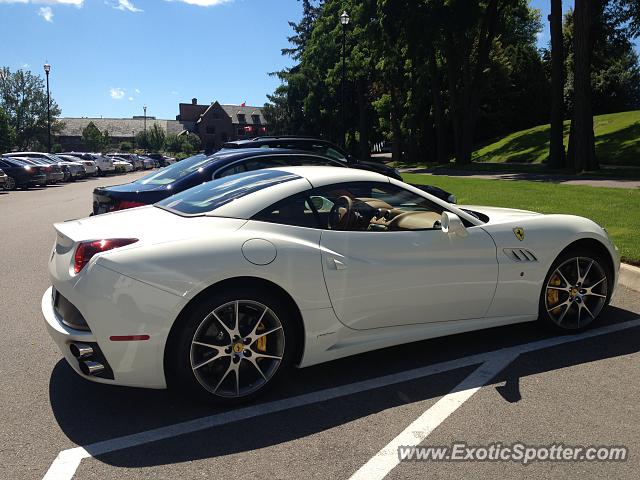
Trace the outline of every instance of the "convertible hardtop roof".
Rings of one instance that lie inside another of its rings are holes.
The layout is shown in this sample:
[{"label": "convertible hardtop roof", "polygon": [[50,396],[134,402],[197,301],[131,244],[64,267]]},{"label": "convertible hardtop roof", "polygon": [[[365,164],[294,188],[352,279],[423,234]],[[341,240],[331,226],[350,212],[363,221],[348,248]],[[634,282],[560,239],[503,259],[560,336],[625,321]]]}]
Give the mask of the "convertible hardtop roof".
[{"label": "convertible hardtop roof", "polygon": [[[279,166],[272,169],[292,173],[306,179],[314,187],[318,187],[343,182],[369,181],[389,183],[390,179],[386,176],[372,171],[357,169],[346,169],[341,167],[323,166]],[[283,150],[290,153],[293,150]],[[310,152],[300,152],[308,154]]]}]

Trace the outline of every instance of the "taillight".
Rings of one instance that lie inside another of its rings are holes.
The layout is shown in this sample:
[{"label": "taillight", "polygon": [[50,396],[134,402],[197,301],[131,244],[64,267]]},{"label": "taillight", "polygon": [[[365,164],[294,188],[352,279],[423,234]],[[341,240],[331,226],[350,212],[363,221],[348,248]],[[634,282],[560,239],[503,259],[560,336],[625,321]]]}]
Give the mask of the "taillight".
[{"label": "taillight", "polygon": [[116,211],[134,208],[147,205],[148,204],[139,202],[131,201],[127,201],[119,200],[121,201],[116,201],[110,210],[111,211]]},{"label": "taillight", "polygon": [[93,256],[99,253],[128,245],[138,241],[138,239],[132,238],[122,238],[120,239],[107,239],[89,242],[81,242],[76,249],[74,260],[74,271],[76,274],[80,272]]}]

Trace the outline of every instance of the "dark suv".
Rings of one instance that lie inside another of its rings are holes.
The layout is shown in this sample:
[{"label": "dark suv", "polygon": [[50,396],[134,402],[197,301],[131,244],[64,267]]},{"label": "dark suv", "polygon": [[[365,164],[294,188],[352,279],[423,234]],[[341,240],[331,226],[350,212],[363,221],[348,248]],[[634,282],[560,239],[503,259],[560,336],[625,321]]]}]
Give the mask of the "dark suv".
[{"label": "dark suv", "polygon": [[[290,149],[307,151],[336,160],[351,168],[357,168],[376,172],[403,181],[399,171],[380,162],[360,160],[349,154],[338,146],[326,140],[310,137],[284,136],[264,136],[246,140],[233,141],[223,144],[223,149],[270,148]],[[456,203],[456,196],[438,187],[433,186],[415,185],[419,188],[437,197],[450,203]]]}]

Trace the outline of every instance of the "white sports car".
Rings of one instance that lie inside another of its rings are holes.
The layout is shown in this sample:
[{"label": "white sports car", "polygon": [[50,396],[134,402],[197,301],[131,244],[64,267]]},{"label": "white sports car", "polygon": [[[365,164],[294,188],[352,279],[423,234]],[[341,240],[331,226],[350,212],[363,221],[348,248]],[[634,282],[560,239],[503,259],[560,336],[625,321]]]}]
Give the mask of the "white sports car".
[{"label": "white sports car", "polygon": [[58,236],[48,264],[53,285],[42,297],[42,309],[48,330],[71,366],[81,375],[97,382],[151,388],[178,386],[222,402],[243,401],[265,391],[289,365],[303,367],[359,353],[412,341],[538,319],[563,332],[586,328],[609,302],[618,277],[619,255],[604,229],[586,218],[564,215],[543,215],[521,210],[453,206],[405,183],[371,172],[329,167],[282,167],[242,173],[211,181],[149,206],[54,225]]}]

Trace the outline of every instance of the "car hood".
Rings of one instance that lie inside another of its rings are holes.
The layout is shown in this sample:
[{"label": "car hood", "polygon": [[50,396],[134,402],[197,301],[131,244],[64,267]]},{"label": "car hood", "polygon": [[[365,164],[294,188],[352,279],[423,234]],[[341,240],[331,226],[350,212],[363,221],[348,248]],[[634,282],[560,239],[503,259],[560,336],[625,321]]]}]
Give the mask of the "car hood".
[{"label": "car hood", "polygon": [[511,221],[523,218],[542,215],[543,214],[525,210],[496,207],[469,205],[455,205],[459,208],[478,212],[489,217],[489,223],[499,223]]}]

